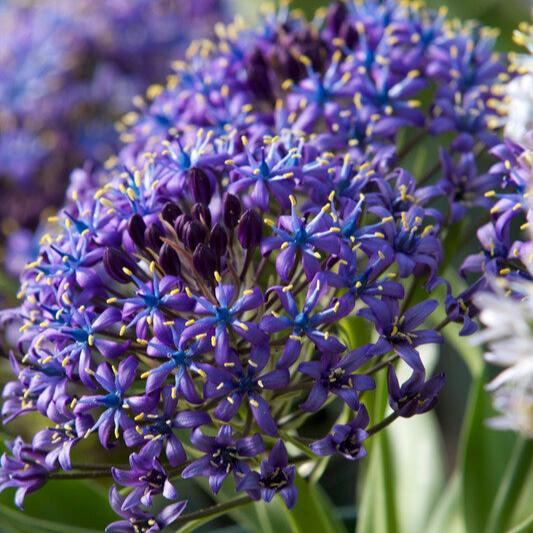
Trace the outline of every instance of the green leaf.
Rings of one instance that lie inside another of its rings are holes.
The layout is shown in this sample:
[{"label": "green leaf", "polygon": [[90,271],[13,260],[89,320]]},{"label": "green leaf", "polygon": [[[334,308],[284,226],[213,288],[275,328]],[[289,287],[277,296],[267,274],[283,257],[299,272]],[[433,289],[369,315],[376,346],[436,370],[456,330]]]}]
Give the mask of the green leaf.
[{"label": "green leaf", "polygon": [[427,520],[435,505],[442,495],[445,477],[443,462],[443,448],[436,416],[432,411],[424,414],[405,419],[401,418],[395,421],[386,431],[394,445],[392,449],[392,457],[395,470],[395,478],[396,484],[394,489],[397,508],[403,511],[398,515],[400,531],[407,533],[425,533]]},{"label": "green leaf", "polygon": [[506,533],[530,533],[533,529],[533,514],[532,514],[522,522],[513,528],[507,531],[509,532]]},{"label": "green leaf", "polygon": [[[361,485],[362,489],[356,527],[356,533],[373,533],[379,531],[390,533],[397,533],[399,527],[394,493],[395,487],[395,471],[391,449],[386,430],[378,433],[365,442],[365,447],[368,452],[369,461],[365,469]],[[388,393],[385,373],[381,373],[377,378],[374,404],[369,406],[372,423],[379,422],[385,416],[387,405]]]},{"label": "green leaf", "polygon": [[291,530],[295,533],[308,533],[312,531],[319,531],[322,533],[344,533],[345,529],[341,521],[335,517],[335,510],[327,498],[318,485],[310,483],[298,475],[296,479],[296,486],[298,490],[298,498],[296,506],[288,513]]},{"label": "green leaf", "polygon": [[354,349],[370,342],[371,340],[373,329],[365,319],[356,315],[351,315],[344,318],[340,321],[340,327],[341,331],[340,335],[342,340],[346,343],[349,349]]},{"label": "green leaf", "polygon": [[[38,491],[28,496],[25,500],[25,509],[23,514],[16,509],[12,501],[13,497],[12,491],[6,491],[0,495],[0,501],[4,504],[2,508],[30,519],[35,519],[47,521],[53,524],[61,516],[61,526],[64,531],[71,530],[75,528],[87,528],[102,531],[106,525],[117,518],[111,509],[107,497],[107,492],[105,488],[92,481],[80,480],[62,480],[60,481],[51,481]],[[91,512],[86,512],[89,505]]]},{"label": "green leaf", "polygon": [[509,524],[515,506],[526,484],[526,480],[531,468],[531,460],[533,456],[533,442],[522,437],[517,440],[506,470],[500,485],[491,511],[488,520],[486,529],[487,533],[498,533],[506,528]]},{"label": "green leaf", "polygon": [[463,428],[460,458],[460,471],[462,482],[461,496],[466,528],[469,533],[485,533],[488,518],[493,506],[516,436],[509,432],[497,431],[487,427],[486,421],[493,413],[489,396],[483,388],[487,380],[485,372],[482,372],[475,380],[472,386]]},{"label": "green leaf", "polygon": [[461,480],[459,476],[456,472],[450,479],[446,488],[442,494],[429,518],[426,528],[427,532],[452,533],[466,533],[461,506]]},{"label": "green leaf", "polygon": [[[102,529],[91,529],[75,527],[48,520],[38,519],[27,515],[19,511],[11,509],[4,505],[0,504],[0,532],[5,533],[96,533]],[[80,511],[83,509],[78,507]]]}]

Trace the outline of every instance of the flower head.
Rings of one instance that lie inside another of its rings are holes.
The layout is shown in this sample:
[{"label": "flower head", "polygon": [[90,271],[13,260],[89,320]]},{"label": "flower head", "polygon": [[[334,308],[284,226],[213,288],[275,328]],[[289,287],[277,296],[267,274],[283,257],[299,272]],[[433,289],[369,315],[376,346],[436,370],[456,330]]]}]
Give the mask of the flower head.
[{"label": "flower head", "polygon": [[[10,362],[15,376],[4,391],[3,417],[8,421],[33,411],[51,421],[33,444],[47,466],[31,470],[33,483],[27,488],[24,479],[5,485],[33,489],[47,480],[48,468],[78,470],[69,456],[83,438],[106,454],[112,446],[128,452],[131,468],[100,466],[130,492],[123,497],[113,487],[109,502],[123,519],[108,526],[110,531],[159,531],[183,513],[186,502],[172,503],[156,514],[161,498],[176,498],[172,478],[207,477],[214,494],[235,481],[236,490],[268,502],[279,493],[289,508],[296,504],[296,464],[334,453],[354,461],[365,456],[364,441],[398,417],[422,413],[434,405],[443,378],[427,378],[419,346],[443,342],[439,332],[450,320],[464,323],[463,333],[470,333],[475,290],[487,286],[486,275],[527,277],[519,262],[528,254],[528,244],[512,242],[508,225],[518,214],[528,156],[515,146],[495,151],[504,157],[504,165],[489,170],[473,146],[494,146],[493,103],[502,96],[491,89],[506,65],[491,51],[492,38],[476,26],[447,27],[442,14],[398,2],[335,2],[311,23],[283,6],[266,14],[259,29],[244,27],[239,19],[229,26],[216,26],[217,40],[194,42],[186,61],[176,61],[166,87],[151,87],[149,102],[138,102],[138,112],[122,121],[124,149],[102,168],[75,173],[66,207],[50,219],[53,226],[42,238],[37,260],[29,263],[21,276],[18,309],[5,314],[5,322],[19,321],[20,334]],[[485,252],[467,260],[462,271],[477,278],[461,295],[453,295],[448,277],[450,265],[467,247],[449,245],[457,231],[455,225],[475,206],[486,207],[490,222],[479,230]],[[366,406],[374,386],[374,373],[407,363],[414,375],[401,386],[391,369],[388,384],[392,415],[370,426]],[[406,168],[417,145],[430,131],[438,137],[431,145],[444,145],[442,161],[426,172]],[[25,470],[24,461],[4,461],[0,480]],[[506,160],[522,160],[520,177],[507,170]],[[449,313],[439,326],[427,325],[437,311]],[[327,421],[323,434],[318,434],[315,416]],[[353,323],[364,324],[360,334],[354,334]],[[435,289],[444,284],[446,296]]]}]

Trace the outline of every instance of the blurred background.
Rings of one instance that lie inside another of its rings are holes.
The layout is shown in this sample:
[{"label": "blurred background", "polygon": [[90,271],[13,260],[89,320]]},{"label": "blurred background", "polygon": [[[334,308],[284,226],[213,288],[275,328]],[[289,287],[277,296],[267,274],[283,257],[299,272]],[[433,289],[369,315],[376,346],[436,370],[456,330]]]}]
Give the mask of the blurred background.
[{"label": "blurred background", "polygon": [[[0,248],[3,272],[0,276],[0,304],[4,309],[15,303],[16,275],[37,244],[32,234],[42,217],[39,213],[44,206],[61,204],[69,171],[88,158],[106,158],[117,147],[118,133],[110,126],[128,110],[133,96],[164,80],[170,61],[183,55],[188,39],[209,35],[216,20],[229,20],[236,12],[252,22],[257,20],[259,2],[252,0],[203,1],[195,0],[154,1],[149,11],[142,14],[142,28],[131,22],[139,14],[129,10],[127,0],[93,2],[67,1],[60,17],[51,21],[46,10],[38,9],[35,14],[23,13],[9,20],[4,13],[10,5],[31,6],[29,1],[0,0],[0,192],[2,196]],[[442,353],[425,354],[435,359],[435,371],[444,371],[448,380],[435,413],[412,420],[402,420],[393,427],[399,454],[411,455],[412,461],[395,485],[403,490],[406,501],[419,501],[406,514],[406,520],[415,513],[427,511],[438,489],[436,485],[425,485],[424,468],[439,470],[440,486],[452,476],[458,459],[459,433],[464,418],[474,367],[481,365],[480,354],[472,348],[447,345]],[[27,499],[25,517],[15,511],[10,491],[0,494],[0,533],[28,531],[88,533],[97,530],[114,518],[107,504],[107,485],[99,482],[74,481],[48,484],[43,490]],[[429,0],[427,4],[434,7],[448,6],[450,14],[461,19],[477,19],[500,30],[497,47],[504,52],[514,49],[511,36],[518,23],[529,18],[530,0]],[[39,84],[27,86],[22,67],[30,60],[41,61],[43,68],[60,70],[58,75],[76,79],[76,94],[57,92],[53,77],[51,94],[62,103],[59,110],[50,105],[50,117],[60,128],[47,128],[43,146],[42,124],[22,104],[19,115],[12,109],[15,99],[22,99],[22,89],[38,90]],[[355,506],[357,465],[333,459],[321,481],[324,491],[333,502],[348,530],[353,530],[357,511]],[[53,148],[61,144],[56,137],[66,131],[77,141],[67,150],[68,155],[54,153]],[[179,485],[181,497],[208,501],[201,488]],[[229,519],[220,519],[204,531],[243,531]],[[310,17],[316,8],[325,5],[319,0],[293,0],[292,6],[302,8]],[[40,180],[28,177],[34,170],[22,165],[19,154],[34,154]],[[140,31],[144,38],[141,47],[136,50],[139,64],[129,64],[132,43]],[[30,123],[38,133],[35,139],[20,138],[18,127]],[[11,432],[32,432],[18,423],[0,430],[2,438],[8,438]],[[505,450],[512,444],[513,436],[502,432],[494,441]],[[105,93],[94,94],[95,81],[98,76],[107,76]],[[27,57],[24,61],[8,59],[14,48]],[[0,381],[5,382],[8,375],[7,364],[0,367]],[[90,131],[78,129],[80,123],[87,124],[86,117],[92,117]],[[476,401],[485,403],[487,415],[489,402],[480,390]],[[93,68],[89,77],[77,70],[88,64]],[[21,86],[13,88],[12,72],[21,78]],[[181,24],[177,40],[169,35],[177,35],[172,23]],[[80,40],[72,32],[86,32],[80,48]],[[54,35],[58,41],[48,49],[48,40]],[[101,53],[101,57],[86,57],[88,51]],[[141,11],[150,3],[135,1]],[[167,37],[160,32],[162,17]],[[15,28],[14,24],[25,24],[25,31]],[[69,24],[69,32],[64,32],[61,24]],[[60,516],[62,525],[51,525]],[[465,351],[471,354],[471,361],[464,357]],[[22,423],[32,424],[31,416]],[[65,63],[51,65],[52,60]],[[19,176],[13,186],[13,175]]]}]

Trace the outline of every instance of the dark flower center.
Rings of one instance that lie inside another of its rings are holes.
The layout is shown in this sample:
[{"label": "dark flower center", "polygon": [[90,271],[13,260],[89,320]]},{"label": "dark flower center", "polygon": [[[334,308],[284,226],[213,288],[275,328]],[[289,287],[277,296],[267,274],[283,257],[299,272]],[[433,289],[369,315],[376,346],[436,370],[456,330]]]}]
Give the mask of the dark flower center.
[{"label": "dark flower center", "polygon": [[288,486],[289,484],[289,480],[287,474],[282,468],[278,467],[275,470],[266,477],[265,477],[260,480],[260,484],[265,488],[280,490]]},{"label": "dark flower center", "polygon": [[218,307],[216,311],[216,318],[221,322],[227,323],[231,323],[232,319],[232,315],[227,307]]},{"label": "dark flower center", "polygon": [[166,475],[162,472],[157,470],[152,470],[149,474],[144,476],[140,476],[139,480],[146,482],[151,488],[156,489],[161,489],[163,486],[166,479]]},{"label": "dark flower center", "polygon": [[225,469],[228,473],[232,469],[237,461],[237,449],[233,446],[219,447],[212,455],[210,462],[210,464],[214,467]]},{"label": "dark flower center", "polygon": [[342,454],[354,457],[360,452],[361,444],[358,439],[356,435],[352,433],[344,440],[336,445],[337,450]]},{"label": "dark flower center", "polygon": [[122,399],[121,394],[117,391],[114,392],[102,397],[98,401],[108,408],[120,408],[122,404]]},{"label": "dark flower center", "polygon": [[340,387],[346,383],[347,383],[347,377],[344,369],[340,368],[333,368],[329,370],[327,375],[323,378],[323,382],[327,387],[332,388],[336,388]]}]

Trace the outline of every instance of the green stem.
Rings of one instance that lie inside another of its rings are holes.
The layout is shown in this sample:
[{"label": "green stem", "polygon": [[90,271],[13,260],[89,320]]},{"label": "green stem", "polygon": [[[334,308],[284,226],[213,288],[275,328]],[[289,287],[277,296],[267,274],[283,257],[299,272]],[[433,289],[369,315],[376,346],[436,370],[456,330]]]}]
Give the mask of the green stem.
[{"label": "green stem", "polygon": [[49,474],[49,480],[68,480],[89,479],[111,477],[111,469],[107,470],[98,470],[92,471],[74,472],[52,473]]},{"label": "green stem", "polygon": [[393,412],[381,421],[368,429],[367,432],[370,436],[377,433],[389,425],[400,416],[397,412]]},{"label": "green stem", "polygon": [[517,500],[527,478],[531,465],[531,461],[533,454],[533,444],[527,439],[523,437],[518,439],[514,447],[513,451],[497,493],[493,506],[488,519],[488,523],[486,533],[498,533],[505,531]]},{"label": "green stem", "polygon": [[240,506],[251,502],[253,500],[248,496],[241,496],[227,502],[218,504],[193,512],[182,515],[172,524],[175,525],[183,525],[191,521],[221,514]]}]

